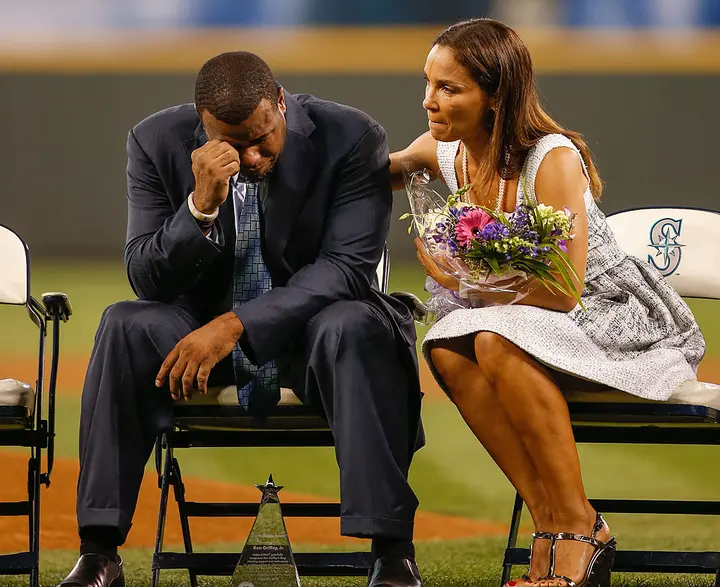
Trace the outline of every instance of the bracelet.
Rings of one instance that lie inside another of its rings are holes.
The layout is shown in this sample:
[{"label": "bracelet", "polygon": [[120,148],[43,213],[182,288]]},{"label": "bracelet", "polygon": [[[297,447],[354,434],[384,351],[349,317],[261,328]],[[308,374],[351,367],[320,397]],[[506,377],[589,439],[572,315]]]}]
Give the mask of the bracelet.
[{"label": "bracelet", "polygon": [[218,216],[219,212],[219,207],[211,214],[206,214],[199,211],[194,204],[193,199],[194,191],[188,198],[188,206],[192,216],[197,220],[201,222],[214,222]]}]

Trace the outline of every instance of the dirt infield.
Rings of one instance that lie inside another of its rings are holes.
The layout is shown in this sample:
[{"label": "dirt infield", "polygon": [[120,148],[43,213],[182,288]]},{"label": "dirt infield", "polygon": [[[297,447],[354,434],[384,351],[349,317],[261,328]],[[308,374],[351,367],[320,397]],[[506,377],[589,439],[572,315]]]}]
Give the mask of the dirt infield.
[{"label": "dirt infield", "polygon": [[[72,549],[78,546],[75,516],[75,493],[78,471],[77,461],[68,459],[56,460],[50,489],[42,491],[41,544],[43,549]],[[417,541],[440,540],[507,534],[505,525],[423,512],[417,512],[415,537]],[[126,546],[150,548],[154,546],[159,498],[157,476],[148,472],[144,479],[132,529]],[[320,519],[288,518],[287,522],[290,538],[294,543],[347,544],[355,543],[365,549],[365,541],[340,537],[338,519]],[[203,544],[245,541],[253,519],[233,519],[221,522],[211,518],[197,518],[190,523],[194,544]],[[186,477],[185,482],[188,499],[211,499],[222,502],[244,501],[259,502],[260,492],[253,487]],[[0,486],[0,501],[12,501],[26,499],[25,491],[27,458],[25,453],[6,451],[0,451],[0,461],[5,479]],[[25,518],[0,518],[0,553],[24,550],[27,546],[27,524]],[[170,546],[183,545],[177,510],[171,503],[169,518],[165,533],[165,545]],[[285,503],[296,501],[323,501],[317,497],[284,490],[279,494]]]}]

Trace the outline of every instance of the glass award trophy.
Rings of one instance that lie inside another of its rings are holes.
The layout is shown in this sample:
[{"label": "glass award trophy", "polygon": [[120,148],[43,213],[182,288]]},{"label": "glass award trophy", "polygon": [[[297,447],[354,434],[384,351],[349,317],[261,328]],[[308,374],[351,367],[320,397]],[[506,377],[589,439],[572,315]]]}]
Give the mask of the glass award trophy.
[{"label": "glass award trophy", "polygon": [[265,485],[255,485],[262,493],[258,514],[254,522],[231,580],[230,587],[300,587],[300,581],[277,494],[283,488],[274,484],[271,474]]}]

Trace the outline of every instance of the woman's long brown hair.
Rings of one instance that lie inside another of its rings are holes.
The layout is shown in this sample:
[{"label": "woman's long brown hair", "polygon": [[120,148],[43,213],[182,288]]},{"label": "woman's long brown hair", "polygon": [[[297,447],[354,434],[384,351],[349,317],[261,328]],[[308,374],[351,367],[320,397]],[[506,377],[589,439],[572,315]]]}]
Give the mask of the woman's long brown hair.
[{"label": "woman's long brown hair", "polygon": [[496,106],[494,115],[490,114],[487,123],[491,135],[487,150],[480,164],[479,178],[482,183],[490,183],[497,172],[505,179],[519,177],[528,150],[545,135],[558,133],[567,136],[579,150],[587,168],[591,191],[595,199],[599,199],[602,192],[602,183],[588,147],[580,134],[563,128],[540,106],[535,87],[535,76],[529,51],[517,33],[505,24],[491,19],[479,18],[459,22],[449,27],[436,38],[434,44],[452,49],[459,63],[465,67],[488,96],[495,96]]}]

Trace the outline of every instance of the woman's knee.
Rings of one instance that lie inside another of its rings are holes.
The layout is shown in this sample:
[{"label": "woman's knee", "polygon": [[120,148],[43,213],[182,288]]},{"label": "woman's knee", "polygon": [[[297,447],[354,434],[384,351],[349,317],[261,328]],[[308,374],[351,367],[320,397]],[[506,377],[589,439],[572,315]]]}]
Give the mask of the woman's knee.
[{"label": "woman's knee", "polygon": [[500,357],[507,352],[507,347],[508,341],[500,335],[493,332],[485,331],[474,334],[473,344],[475,356],[478,361],[491,362]]},{"label": "woman's knee", "polygon": [[500,335],[493,332],[485,331],[477,333],[474,337],[473,344],[475,359],[485,375],[492,382],[494,382],[498,371],[503,369],[503,365],[510,352],[510,342]]},{"label": "woman's knee", "polygon": [[432,346],[429,353],[431,362],[437,374],[449,393],[450,397],[453,401],[469,386],[468,378],[473,376],[471,370],[473,358],[465,349],[460,347],[456,344],[448,344],[444,342],[439,342]]}]

